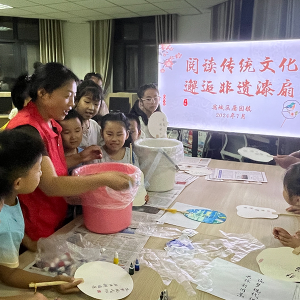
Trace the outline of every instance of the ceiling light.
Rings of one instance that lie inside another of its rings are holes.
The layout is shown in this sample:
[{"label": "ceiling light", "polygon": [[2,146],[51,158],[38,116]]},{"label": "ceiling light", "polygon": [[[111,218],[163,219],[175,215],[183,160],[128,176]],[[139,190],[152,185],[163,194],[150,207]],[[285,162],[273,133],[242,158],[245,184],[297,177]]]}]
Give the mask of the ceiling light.
[{"label": "ceiling light", "polygon": [[11,28],[9,28],[4,26],[0,26],[0,31],[8,31],[13,29]]},{"label": "ceiling light", "polygon": [[0,5],[0,9],[4,9],[13,8],[13,7],[7,5],[1,4]]}]

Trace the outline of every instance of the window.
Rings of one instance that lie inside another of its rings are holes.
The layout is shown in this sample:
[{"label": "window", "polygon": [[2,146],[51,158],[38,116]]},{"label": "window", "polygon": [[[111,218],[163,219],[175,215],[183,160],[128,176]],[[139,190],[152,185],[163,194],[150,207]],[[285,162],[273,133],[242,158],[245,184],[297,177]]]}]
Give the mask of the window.
[{"label": "window", "polygon": [[0,91],[10,91],[16,79],[21,73],[27,72],[30,74],[34,72],[33,63],[39,60],[39,24],[38,19],[31,19],[7,17],[0,17]]},{"label": "window", "polygon": [[155,33],[155,17],[143,17],[139,18],[119,19],[115,20],[114,52],[113,71],[113,88],[114,92],[136,92],[139,87],[140,86],[147,83],[157,82],[157,70],[158,70],[156,38]]}]

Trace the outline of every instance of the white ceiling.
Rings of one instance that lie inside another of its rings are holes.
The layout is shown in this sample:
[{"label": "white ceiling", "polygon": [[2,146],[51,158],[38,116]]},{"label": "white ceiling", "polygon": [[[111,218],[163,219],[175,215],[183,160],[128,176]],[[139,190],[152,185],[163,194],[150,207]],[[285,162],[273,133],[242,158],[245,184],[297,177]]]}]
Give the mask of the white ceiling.
[{"label": "white ceiling", "polygon": [[166,14],[191,15],[195,15],[205,13],[211,7],[228,0],[0,0],[1,4],[12,6],[14,8],[8,9],[0,9],[0,16],[8,16],[29,18],[50,19],[58,19],[78,23],[83,23],[91,20],[95,20],[119,18],[125,18],[147,16]]}]

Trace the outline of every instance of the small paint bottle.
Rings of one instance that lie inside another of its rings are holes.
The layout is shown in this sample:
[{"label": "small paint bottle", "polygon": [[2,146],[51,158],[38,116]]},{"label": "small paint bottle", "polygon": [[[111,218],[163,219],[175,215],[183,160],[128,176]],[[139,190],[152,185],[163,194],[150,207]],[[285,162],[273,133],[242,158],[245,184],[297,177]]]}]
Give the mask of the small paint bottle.
[{"label": "small paint bottle", "polygon": [[115,252],[113,263],[117,265],[119,264],[118,252]]},{"label": "small paint bottle", "polygon": [[134,268],[132,263],[131,262],[129,269],[129,275],[133,275],[134,273]]},{"label": "small paint bottle", "polygon": [[140,267],[138,259],[136,259],[135,266],[135,271],[139,271]]}]

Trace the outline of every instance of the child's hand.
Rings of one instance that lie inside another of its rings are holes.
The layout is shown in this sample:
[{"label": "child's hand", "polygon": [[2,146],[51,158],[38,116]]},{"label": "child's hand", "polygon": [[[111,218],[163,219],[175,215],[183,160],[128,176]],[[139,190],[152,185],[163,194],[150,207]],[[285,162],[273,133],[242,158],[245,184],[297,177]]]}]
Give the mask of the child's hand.
[{"label": "child's hand", "polygon": [[109,187],[115,190],[120,190],[127,189],[130,187],[130,183],[131,185],[135,184],[135,183],[134,179],[127,175],[123,173],[119,172],[110,171],[108,172],[107,172],[99,174],[103,179],[105,184],[104,185]]},{"label": "child's hand", "polygon": [[97,159],[101,159],[102,157],[102,152],[100,146],[94,145],[93,145],[86,148],[81,152],[80,151],[80,156],[82,160],[82,163],[88,162]]},{"label": "child's hand", "polygon": [[275,238],[279,240],[282,244],[284,246],[290,247],[292,248],[296,248],[300,246],[300,240],[297,238],[291,235],[285,230],[284,229],[279,227],[275,227],[273,230],[273,234]]},{"label": "child's hand", "polygon": [[274,156],[274,159],[277,165],[281,166],[281,167],[286,169],[287,168],[291,165],[300,161],[299,159],[293,156],[287,155],[277,155],[279,156]]},{"label": "child's hand", "polygon": [[287,208],[286,211],[295,213],[296,214],[300,214],[300,206],[291,206]]},{"label": "child's hand", "polygon": [[293,236],[296,238],[300,239],[300,231],[297,231]]},{"label": "child's hand", "polygon": [[55,282],[56,281],[66,281],[69,283],[62,284],[58,286],[56,286],[57,291],[62,294],[66,294],[78,292],[80,291],[77,286],[79,284],[83,282],[83,279],[75,279],[71,277],[60,275],[54,277]]}]

